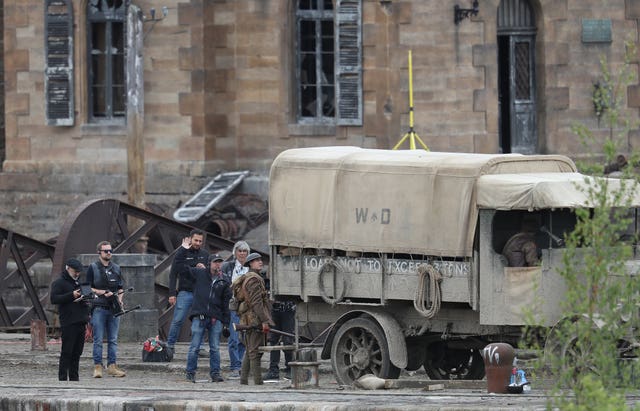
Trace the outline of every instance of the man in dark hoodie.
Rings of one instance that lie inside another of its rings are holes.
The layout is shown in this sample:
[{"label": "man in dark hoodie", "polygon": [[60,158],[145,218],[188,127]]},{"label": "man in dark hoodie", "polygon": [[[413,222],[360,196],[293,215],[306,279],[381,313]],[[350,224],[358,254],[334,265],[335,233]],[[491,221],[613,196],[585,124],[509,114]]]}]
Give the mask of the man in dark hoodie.
[{"label": "man in dark hoodie", "polygon": [[79,381],[79,361],[84,347],[85,331],[89,318],[89,307],[87,302],[81,299],[79,277],[84,267],[79,260],[71,258],[66,262],[65,269],[51,285],[50,299],[52,304],[57,304],[61,329],[61,348],[58,375],[60,381]]},{"label": "man in dark hoodie", "polygon": [[[176,253],[170,272],[169,279],[169,303],[175,306],[172,320],[167,340],[167,345],[173,350],[176,342],[178,339],[182,325],[190,311],[193,300],[193,280],[189,272],[189,268],[207,268],[208,253],[202,249],[204,238],[204,231],[195,229],[190,232],[189,237],[185,237],[182,242],[181,246]],[[176,289],[176,282],[179,283]]]},{"label": "man in dark hoodie", "polygon": [[204,337],[204,333],[208,331],[210,376],[212,382],[222,382],[223,378],[220,374],[220,355],[219,350],[220,336],[224,326],[228,324],[230,319],[229,304],[232,294],[229,281],[225,277],[220,269],[223,258],[216,254],[209,257],[209,268],[191,268],[189,272],[193,281],[194,297],[189,317],[192,322],[191,332],[192,337],[187,356],[186,377],[187,381],[195,381],[195,373],[197,369],[198,351]]}]

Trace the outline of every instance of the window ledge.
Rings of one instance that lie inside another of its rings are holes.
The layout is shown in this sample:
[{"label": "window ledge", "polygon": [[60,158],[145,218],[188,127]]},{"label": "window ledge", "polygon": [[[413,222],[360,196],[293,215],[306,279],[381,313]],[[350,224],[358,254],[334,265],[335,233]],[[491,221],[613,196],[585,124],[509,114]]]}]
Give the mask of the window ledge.
[{"label": "window ledge", "polygon": [[333,124],[289,124],[288,127],[289,135],[294,136],[335,136],[336,132],[336,126]]},{"label": "window ledge", "polygon": [[87,135],[91,136],[96,135],[127,135],[127,128],[126,124],[120,123],[91,123],[82,125],[81,130],[82,135]]}]

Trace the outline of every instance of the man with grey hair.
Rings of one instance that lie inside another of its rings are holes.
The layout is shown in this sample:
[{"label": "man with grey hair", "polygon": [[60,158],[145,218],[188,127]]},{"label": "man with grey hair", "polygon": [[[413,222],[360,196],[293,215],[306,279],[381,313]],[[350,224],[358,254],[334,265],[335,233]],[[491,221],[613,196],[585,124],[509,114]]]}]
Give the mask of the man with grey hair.
[{"label": "man with grey hair", "polygon": [[[230,335],[228,339],[228,349],[230,360],[230,367],[231,373],[228,379],[240,379],[240,371],[245,350],[244,344],[240,341],[238,332],[235,331],[233,324],[239,324],[239,317],[237,312],[232,310],[230,313],[230,320],[229,327]],[[244,264],[250,252],[250,248],[247,242],[242,240],[235,243],[232,253],[231,259],[222,264],[221,270],[225,278],[231,283],[248,272],[248,267],[245,267]]]}]

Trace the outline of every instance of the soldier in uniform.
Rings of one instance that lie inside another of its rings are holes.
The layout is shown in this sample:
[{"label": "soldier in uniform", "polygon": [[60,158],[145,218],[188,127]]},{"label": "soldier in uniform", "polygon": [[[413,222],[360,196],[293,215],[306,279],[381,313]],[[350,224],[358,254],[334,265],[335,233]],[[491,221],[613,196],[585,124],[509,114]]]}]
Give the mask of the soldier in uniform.
[{"label": "soldier in uniform", "polygon": [[505,245],[502,253],[507,260],[509,267],[530,267],[540,265],[540,260],[539,251],[535,239],[535,234],[539,227],[539,223],[535,216],[523,216],[521,231],[512,236]]},{"label": "soldier in uniform", "polygon": [[263,384],[261,371],[261,358],[262,354],[259,350],[260,346],[265,344],[265,339],[270,327],[274,325],[271,315],[271,307],[269,302],[268,295],[263,278],[259,274],[263,267],[261,255],[257,253],[252,253],[247,257],[245,265],[249,267],[249,272],[234,281],[233,286],[233,293],[238,306],[237,310],[240,317],[240,325],[246,327],[245,342],[246,350],[243,358],[240,381],[242,385],[248,385],[249,374],[252,373],[255,386]]}]

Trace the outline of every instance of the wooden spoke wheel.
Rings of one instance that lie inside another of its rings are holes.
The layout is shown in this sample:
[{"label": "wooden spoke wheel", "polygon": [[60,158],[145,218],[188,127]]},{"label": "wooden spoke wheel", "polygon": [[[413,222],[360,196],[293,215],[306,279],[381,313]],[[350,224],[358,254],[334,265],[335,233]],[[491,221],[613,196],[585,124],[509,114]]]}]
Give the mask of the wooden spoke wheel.
[{"label": "wooden spoke wheel", "polygon": [[345,322],[338,330],[333,340],[331,352],[332,364],[337,382],[342,385],[349,385],[363,375],[372,374],[381,378],[398,378],[400,369],[391,364],[387,341],[383,331],[376,322],[368,318],[358,317]]}]

